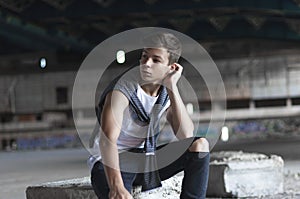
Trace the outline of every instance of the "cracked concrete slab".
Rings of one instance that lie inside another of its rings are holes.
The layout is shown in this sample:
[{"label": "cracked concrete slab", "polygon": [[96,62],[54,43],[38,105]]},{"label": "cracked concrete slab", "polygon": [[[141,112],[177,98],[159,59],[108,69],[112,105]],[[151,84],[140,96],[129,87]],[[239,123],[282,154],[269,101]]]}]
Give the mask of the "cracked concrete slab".
[{"label": "cracked concrete slab", "polygon": [[[240,151],[229,151],[225,152],[217,152],[211,154],[210,171],[209,184],[207,192],[207,197],[260,197],[277,194],[281,194],[283,191],[283,184],[284,180],[283,169],[284,163],[281,157],[273,155],[269,156],[263,154],[253,153],[244,153]],[[96,197],[91,186],[89,177],[53,182],[46,183],[39,185],[28,187],[26,191],[27,199],[37,199],[41,198],[46,199],[59,198],[64,199],[75,198],[96,199]],[[161,198],[170,199],[179,198],[181,190],[181,184],[183,176],[182,172],[175,176],[162,182],[163,187],[145,192],[141,192],[141,187],[135,187],[132,193],[135,199],[144,199],[142,198],[153,199]]]}]

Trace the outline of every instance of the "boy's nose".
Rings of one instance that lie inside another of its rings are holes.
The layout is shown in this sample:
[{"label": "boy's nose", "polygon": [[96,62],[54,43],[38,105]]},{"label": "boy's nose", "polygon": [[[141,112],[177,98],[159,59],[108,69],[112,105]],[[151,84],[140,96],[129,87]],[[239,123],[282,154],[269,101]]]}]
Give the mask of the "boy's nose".
[{"label": "boy's nose", "polygon": [[147,59],[147,61],[146,59],[144,64],[148,66],[148,67],[152,67],[151,66],[153,63],[151,59]]}]

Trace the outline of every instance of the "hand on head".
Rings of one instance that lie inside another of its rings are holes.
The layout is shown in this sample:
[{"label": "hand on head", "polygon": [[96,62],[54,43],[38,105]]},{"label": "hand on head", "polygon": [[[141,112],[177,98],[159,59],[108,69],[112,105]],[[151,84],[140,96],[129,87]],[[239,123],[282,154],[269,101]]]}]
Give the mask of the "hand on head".
[{"label": "hand on head", "polygon": [[181,76],[183,69],[183,68],[180,64],[176,63],[174,63],[170,65],[169,64],[170,70],[166,77],[164,78],[163,83],[167,88],[172,88],[172,86],[175,86],[179,80]]}]

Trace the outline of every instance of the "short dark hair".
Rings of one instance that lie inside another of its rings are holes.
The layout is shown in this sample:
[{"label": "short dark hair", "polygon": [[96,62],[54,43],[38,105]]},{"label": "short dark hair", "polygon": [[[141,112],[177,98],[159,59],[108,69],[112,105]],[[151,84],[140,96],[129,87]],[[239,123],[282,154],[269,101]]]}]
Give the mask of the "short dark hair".
[{"label": "short dark hair", "polygon": [[170,33],[166,33],[161,32],[153,34],[152,34],[148,36],[143,39],[143,43],[145,44],[145,48],[165,48],[169,53],[169,64],[172,64],[178,61],[181,55],[182,48],[181,43],[177,37]]}]

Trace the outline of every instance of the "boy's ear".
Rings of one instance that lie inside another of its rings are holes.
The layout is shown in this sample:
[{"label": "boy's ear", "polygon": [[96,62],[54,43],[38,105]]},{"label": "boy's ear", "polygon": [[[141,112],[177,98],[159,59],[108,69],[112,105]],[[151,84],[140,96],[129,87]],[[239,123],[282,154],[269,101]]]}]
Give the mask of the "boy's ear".
[{"label": "boy's ear", "polygon": [[170,69],[170,70],[174,70],[175,68],[175,63],[169,65]]}]

